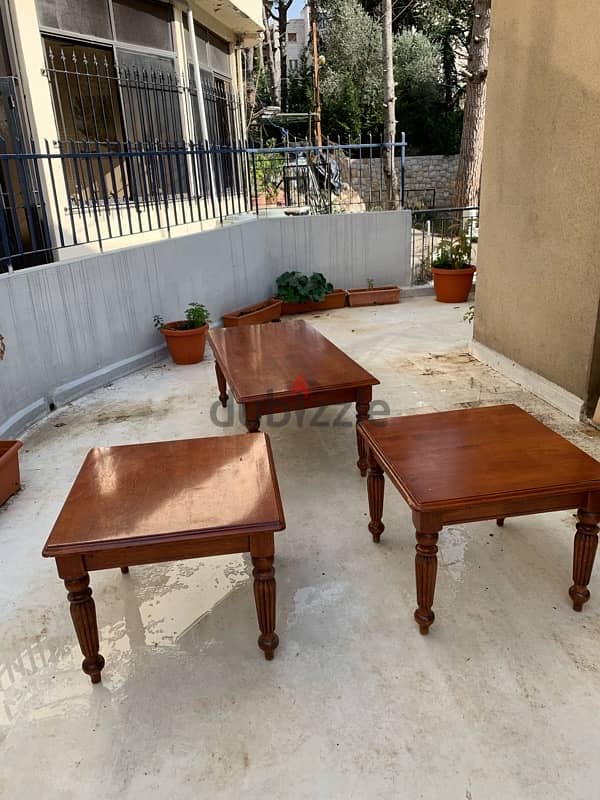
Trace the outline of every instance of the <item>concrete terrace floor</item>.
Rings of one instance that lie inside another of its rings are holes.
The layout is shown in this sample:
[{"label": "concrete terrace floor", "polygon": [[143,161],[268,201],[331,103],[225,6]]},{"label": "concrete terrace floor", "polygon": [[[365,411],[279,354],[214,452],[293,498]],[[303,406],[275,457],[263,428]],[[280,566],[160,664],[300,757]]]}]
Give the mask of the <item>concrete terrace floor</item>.
[{"label": "concrete terrace floor", "polygon": [[[288,526],[277,538],[278,630],[281,642],[274,661],[267,663],[256,646],[257,630],[248,557],[231,556],[133,568],[127,577],[116,570],[91,573],[106,666],[102,684],[94,688],[83,674],[65,592],[52,561],[41,559],[40,550],[88,448],[95,446],[219,434],[209,410],[217,395],[212,359],[193,367],[177,367],[167,362],[132,375],[53,413],[27,433],[22,457],[23,491],[0,510],[0,797],[45,799],[148,798],[376,798],[502,800],[593,797],[600,773],[597,751],[600,744],[600,567],[591,580],[592,598],[581,615],[572,612],[568,598],[574,519],[570,512],[509,520],[501,531],[491,522],[457,526],[442,531],[434,626],[429,637],[421,637],[414,622],[413,530],[407,507],[388,484],[381,545],[374,545],[367,530],[366,483],[357,470],[353,428],[306,425],[269,426]],[[393,415],[514,401],[599,458],[600,432],[573,422],[466,354],[471,327],[461,319],[466,306],[438,305],[430,298],[416,298],[379,309],[347,309],[307,319],[382,380],[374,396],[388,403]],[[237,417],[224,434],[244,431]],[[332,423],[339,410],[330,407],[322,418]]]}]

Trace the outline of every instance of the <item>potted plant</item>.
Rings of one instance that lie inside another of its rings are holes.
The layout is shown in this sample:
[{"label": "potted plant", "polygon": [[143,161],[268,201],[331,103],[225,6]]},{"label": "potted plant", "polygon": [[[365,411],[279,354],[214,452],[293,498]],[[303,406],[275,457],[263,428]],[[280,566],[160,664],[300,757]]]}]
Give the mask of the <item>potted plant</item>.
[{"label": "potted plant", "polygon": [[436,299],[441,302],[453,303],[467,301],[470,292],[476,267],[470,264],[471,254],[471,241],[464,230],[458,237],[451,239],[442,239],[437,247],[437,253],[432,262],[432,270]]},{"label": "potted plant", "polygon": [[276,298],[272,298],[258,303],[241,308],[223,315],[223,319],[224,327],[232,327],[242,325],[260,324],[279,320],[281,315],[282,301]]},{"label": "potted plant", "polygon": [[185,313],[185,320],[176,321],[164,323],[162,317],[155,315],[154,320],[155,327],[159,329],[165,338],[171,357],[176,364],[194,364],[202,361],[204,357],[206,334],[210,320],[209,313],[203,305],[196,303],[190,303]]},{"label": "potted plant", "polygon": [[398,303],[400,299],[400,287],[393,285],[387,285],[375,287],[373,279],[367,279],[367,288],[350,289],[347,291],[348,303],[352,307]]},{"label": "potted plant", "polygon": [[282,300],[282,315],[295,314],[310,311],[318,311],[344,307],[346,300],[346,290],[334,290],[332,284],[328,282],[322,273],[313,273],[309,276],[294,270],[282,273],[276,280],[276,298]]}]

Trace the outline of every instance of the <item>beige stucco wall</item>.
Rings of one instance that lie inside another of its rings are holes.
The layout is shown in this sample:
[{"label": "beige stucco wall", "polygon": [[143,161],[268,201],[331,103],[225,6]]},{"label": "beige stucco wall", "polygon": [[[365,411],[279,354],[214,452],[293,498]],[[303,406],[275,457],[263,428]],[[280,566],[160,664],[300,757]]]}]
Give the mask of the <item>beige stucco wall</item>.
[{"label": "beige stucco wall", "polygon": [[589,385],[600,294],[600,48],[597,41],[600,28],[600,2],[596,0],[502,0],[492,5],[492,30],[481,203],[480,239],[474,339],[584,399]]}]

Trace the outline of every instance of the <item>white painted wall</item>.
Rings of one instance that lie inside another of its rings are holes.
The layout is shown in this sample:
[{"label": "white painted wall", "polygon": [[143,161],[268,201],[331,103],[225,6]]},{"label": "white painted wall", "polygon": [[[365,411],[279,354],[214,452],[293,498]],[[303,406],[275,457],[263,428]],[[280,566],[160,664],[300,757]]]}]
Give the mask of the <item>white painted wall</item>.
[{"label": "white painted wall", "polygon": [[285,270],[322,271],[339,288],[365,285],[369,277],[377,283],[409,284],[410,236],[410,211],[318,217],[252,220],[238,225],[0,275],[0,330],[6,341],[6,357],[0,364],[0,438],[9,438],[22,432],[31,422],[45,414],[52,403],[57,406],[164,356],[163,338],[152,326],[153,315],[159,313],[166,319],[179,319],[190,301],[204,302],[217,324],[224,312],[271,296],[276,275]]}]

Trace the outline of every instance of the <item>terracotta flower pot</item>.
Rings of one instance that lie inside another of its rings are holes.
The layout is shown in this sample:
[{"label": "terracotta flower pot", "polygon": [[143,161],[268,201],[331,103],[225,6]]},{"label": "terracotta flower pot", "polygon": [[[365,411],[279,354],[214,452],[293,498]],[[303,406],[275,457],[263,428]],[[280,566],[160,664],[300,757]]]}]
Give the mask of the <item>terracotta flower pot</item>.
[{"label": "terracotta flower pot", "polygon": [[15,440],[13,441],[0,441],[0,505],[7,501],[6,500],[20,489],[20,474],[18,456],[18,452],[22,445],[21,441]]},{"label": "terracotta flower pot", "polygon": [[208,323],[199,328],[185,329],[186,322],[182,321],[167,322],[160,330],[166,341],[171,356],[174,362],[179,365],[200,363],[204,358],[206,335]]},{"label": "terracotta flower pot", "polygon": [[282,301],[278,299],[274,298],[256,304],[250,305],[223,315],[223,319],[224,327],[231,327],[243,325],[261,324],[279,320],[281,315]]},{"label": "terracotta flower pot", "polygon": [[349,306],[354,307],[398,303],[400,299],[400,288],[397,286],[388,285],[379,287],[354,289],[349,289],[347,293]]},{"label": "terracotta flower pot", "polygon": [[327,295],[322,301],[318,302],[309,301],[304,303],[286,302],[282,302],[282,315],[286,315],[318,311],[335,309],[344,307],[346,303],[346,290],[340,289],[335,289]]},{"label": "terracotta flower pot", "polygon": [[435,294],[438,301],[449,303],[463,302],[467,300],[472,286],[473,278],[476,268],[475,266],[470,266],[460,269],[450,269],[432,268]]}]

